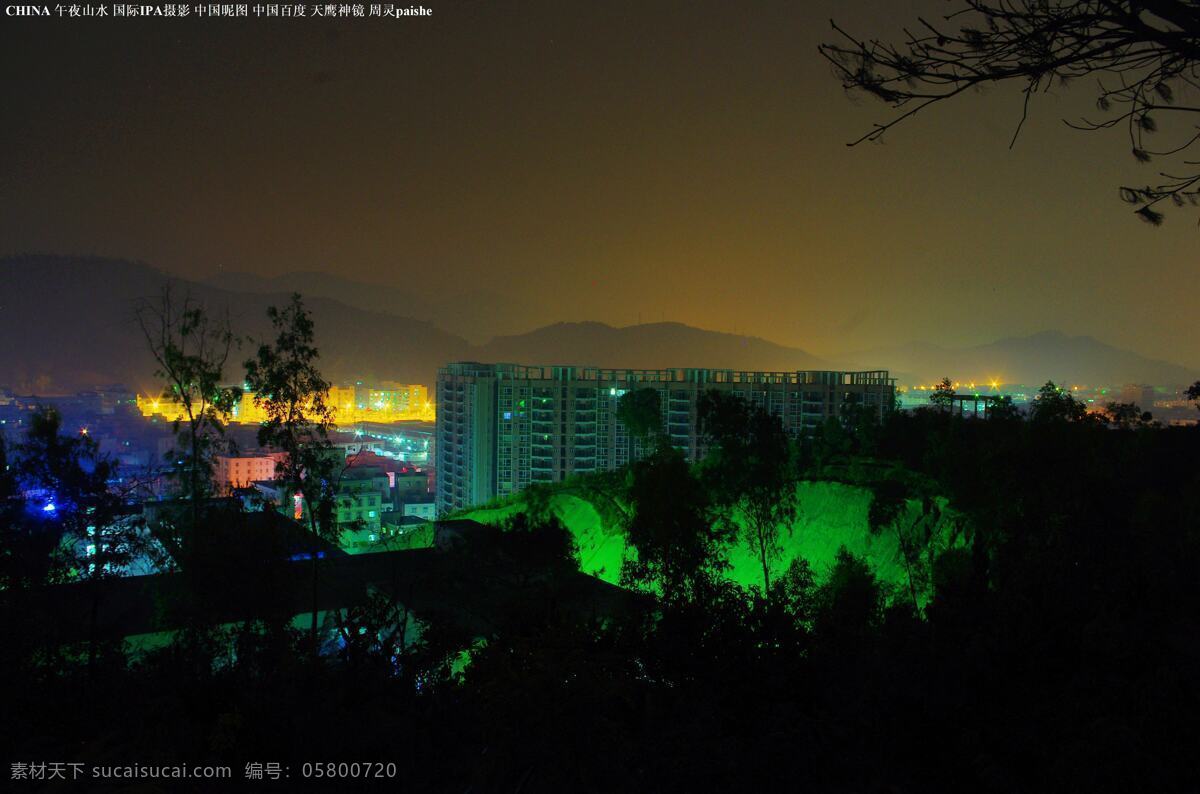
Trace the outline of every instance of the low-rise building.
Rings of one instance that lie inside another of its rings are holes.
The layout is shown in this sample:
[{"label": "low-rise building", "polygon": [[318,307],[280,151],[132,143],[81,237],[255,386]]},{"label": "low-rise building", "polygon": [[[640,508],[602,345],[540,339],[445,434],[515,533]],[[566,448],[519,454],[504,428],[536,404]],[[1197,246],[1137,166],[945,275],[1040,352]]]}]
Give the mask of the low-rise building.
[{"label": "low-rise building", "polygon": [[425,495],[418,501],[415,500],[401,503],[400,508],[401,514],[406,517],[416,517],[425,520],[435,520],[437,513],[436,502],[433,495]]},{"label": "low-rise building", "polygon": [[390,490],[387,472],[377,467],[354,467],[346,470],[340,479],[335,499],[335,520],[338,526],[344,529],[364,529],[377,535],[381,525],[381,516],[386,504],[390,504]]},{"label": "low-rise building", "polygon": [[[386,471],[373,467],[356,467],[347,469],[339,479],[334,497],[333,524],[342,532],[373,534],[378,535],[384,509],[390,506],[390,491]],[[254,482],[254,487],[260,495],[261,501],[305,524],[308,520],[308,507],[298,493],[274,480]]]},{"label": "low-rise building", "polygon": [[229,494],[238,489],[250,487],[254,482],[275,479],[277,467],[281,457],[280,453],[261,453],[259,454],[233,455],[221,455],[216,457],[214,472],[214,482],[217,493],[223,495]]}]

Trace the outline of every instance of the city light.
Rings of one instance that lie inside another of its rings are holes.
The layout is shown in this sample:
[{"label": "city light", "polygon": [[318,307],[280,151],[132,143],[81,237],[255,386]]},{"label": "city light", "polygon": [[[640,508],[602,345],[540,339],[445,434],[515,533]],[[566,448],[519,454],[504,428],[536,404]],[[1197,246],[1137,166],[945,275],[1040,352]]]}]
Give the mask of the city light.
[{"label": "city light", "polygon": [[[360,384],[354,386],[331,386],[326,396],[327,404],[332,408],[335,424],[344,426],[366,421],[384,423],[403,421],[436,421],[436,404],[427,398],[429,389],[419,384],[408,385],[364,386]],[[265,407],[252,391],[243,388],[236,396],[228,418],[230,424],[262,424],[268,421]],[[180,421],[187,418],[181,400],[156,398],[139,395],[135,401],[140,412],[147,418],[161,416],[168,421]],[[370,396],[364,403],[355,400],[355,392],[365,388]]]}]

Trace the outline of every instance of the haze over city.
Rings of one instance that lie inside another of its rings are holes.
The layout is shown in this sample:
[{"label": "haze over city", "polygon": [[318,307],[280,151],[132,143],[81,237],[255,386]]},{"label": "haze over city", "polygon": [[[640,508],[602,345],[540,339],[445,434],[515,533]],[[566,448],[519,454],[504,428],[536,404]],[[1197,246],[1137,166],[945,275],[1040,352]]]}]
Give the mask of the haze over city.
[{"label": "haze over city", "polygon": [[621,326],[665,320],[760,337],[825,357],[917,340],[956,348],[1049,330],[1081,335],[1197,370],[1200,341],[1193,332],[1196,222],[1183,211],[1158,229],[1139,223],[1117,197],[1117,186],[1147,182],[1155,168],[1134,162],[1120,130],[1084,134],[1062,124],[1094,110],[1090,86],[1062,86],[1035,97],[1021,135],[1007,148],[1022,113],[1018,86],[1002,86],[929,109],[876,144],[846,145],[888,115],[882,105],[845,96],[816,46],[831,37],[830,18],[861,36],[893,36],[914,16],[941,14],[940,3],[758,3],[750,14],[726,3],[451,3],[423,20],[190,21],[126,20],[97,39],[86,27],[28,22],[3,27],[5,73],[22,75],[6,87],[6,119],[0,138],[8,162],[0,202],[0,238],[6,251],[136,258],[186,280],[245,273],[268,277],[309,270],[394,288],[424,303],[461,296],[473,315],[494,318],[464,330],[474,343],[560,321],[595,320]]}]

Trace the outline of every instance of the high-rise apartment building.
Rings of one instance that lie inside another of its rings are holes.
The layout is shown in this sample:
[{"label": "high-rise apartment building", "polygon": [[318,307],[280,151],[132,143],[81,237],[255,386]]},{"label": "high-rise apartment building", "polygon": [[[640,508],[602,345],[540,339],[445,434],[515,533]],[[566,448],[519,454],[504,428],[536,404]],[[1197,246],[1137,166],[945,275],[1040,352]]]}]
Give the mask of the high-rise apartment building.
[{"label": "high-rise apartment building", "polygon": [[644,453],[616,416],[619,398],[632,389],[652,388],[660,392],[663,427],[673,443],[695,461],[702,452],[697,427],[698,397],[711,389],[731,393],[780,416],[786,429],[795,436],[809,433],[826,418],[840,416],[847,406],[861,406],[881,415],[893,406],[895,382],[886,371],[839,372],[829,371],[757,372],[708,369],[626,370],[567,366],[534,366],[462,362],[449,364],[438,372],[436,457],[437,505],[442,514],[512,494],[536,482],[557,482],[575,474],[615,469]]}]

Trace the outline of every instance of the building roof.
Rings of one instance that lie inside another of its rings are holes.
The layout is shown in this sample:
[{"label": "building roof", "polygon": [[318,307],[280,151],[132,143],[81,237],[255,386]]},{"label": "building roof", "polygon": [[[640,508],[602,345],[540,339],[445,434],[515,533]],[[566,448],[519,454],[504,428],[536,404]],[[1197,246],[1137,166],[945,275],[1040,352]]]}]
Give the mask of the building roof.
[{"label": "building roof", "polygon": [[342,480],[365,480],[377,478],[386,478],[387,473],[383,468],[375,466],[360,466],[356,467],[347,468],[342,475]]},{"label": "building roof", "polygon": [[368,449],[347,457],[347,466],[351,469],[365,467],[376,467],[381,468],[385,471],[400,474],[424,474],[411,464],[378,454]]},{"label": "building roof", "polygon": [[718,368],[697,368],[693,367],[657,369],[611,368],[567,364],[533,365],[510,363],[485,364],[477,362],[452,362],[439,369],[439,376],[459,376],[523,380],[592,381],[599,383],[634,382],[654,383],[737,384],[783,384],[870,385],[893,386],[895,382],[886,370],[841,371],[829,370],[750,371]]},{"label": "building roof", "polygon": [[[465,630],[482,635],[493,631],[505,617],[506,606],[525,599],[543,599],[543,587],[511,560],[465,562],[456,555],[429,548],[332,557],[322,563],[316,606],[323,611],[365,604],[370,591],[387,593],[422,617],[447,619]],[[0,604],[38,616],[64,643],[88,637],[93,592],[98,596],[97,631],[103,637],[126,637],[176,629],[176,618],[158,607],[161,603],[179,603],[186,596],[185,574],[172,573],[102,580],[96,583],[75,583],[0,594]],[[239,588],[213,588],[206,609],[213,621],[229,623],[261,617],[271,606],[293,616],[310,612],[313,601],[311,561],[282,562],[273,578],[238,580]],[[555,603],[583,615],[612,614],[636,602],[639,596],[582,573],[573,573],[555,584]],[[465,522],[455,522],[454,530],[471,533]]]}]

